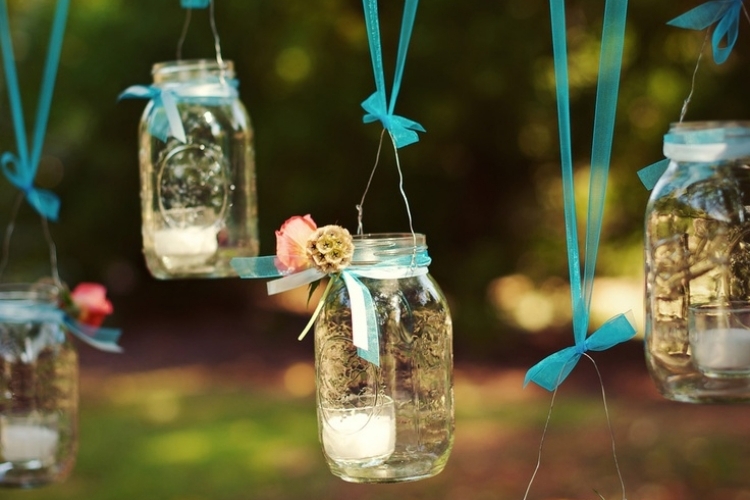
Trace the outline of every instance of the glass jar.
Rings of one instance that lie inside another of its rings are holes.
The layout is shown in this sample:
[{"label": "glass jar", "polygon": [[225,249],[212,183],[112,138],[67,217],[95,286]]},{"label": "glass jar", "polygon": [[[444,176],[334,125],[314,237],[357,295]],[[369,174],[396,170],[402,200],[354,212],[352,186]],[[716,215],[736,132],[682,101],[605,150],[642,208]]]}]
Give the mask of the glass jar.
[{"label": "glass jar", "polygon": [[154,87],[159,93],[147,104],[139,126],[143,248],[148,269],[156,279],[237,276],[228,262],[234,257],[256,256],[258,252],[257,218],[253,134],[249,117],[238,97],[232,61],[225,61],[223,66],[212,60],[183,60],[156,64],[153,68]]},{"label": "glass jar", "polygon": [[655,186],[648,203],[645,221],[646,319],[645,337],[647,362],[650,373],[660,392],[668,399],[689,402],[731,402],[750,401],[750,213],[750,122],[697,122],[675,124],[665,137],[664,152],[670,160],[669,167]]},{"label": "glass jar", "polygon": [[49,285],[2,285],[0,289],[0,486],[29,487],[60,481],[67,477],[74,465],[77,448],[78,379],[78,362],[76,350],[65,334],[57,307],[57,288]]},{"label": "glass jar", "polygon": [[[452,360],[452,323],[446,300],[437,284],[428,274],[425,237],[411,234],[379,234],[354,237],[355,247],[352,264],[343,271],[353,273],[372,296],[378,333],[379,366],[363,359],[354,345],[349,292],[344,280],[335,277],[315,326],[316,379],[319,434],[326,459],[333,474],[352,482],[392,482],[416,480],[436,475],[444,468],[452,448],[454,423]],[[423,256],[426,260],[414,265],[417,254]]]}]

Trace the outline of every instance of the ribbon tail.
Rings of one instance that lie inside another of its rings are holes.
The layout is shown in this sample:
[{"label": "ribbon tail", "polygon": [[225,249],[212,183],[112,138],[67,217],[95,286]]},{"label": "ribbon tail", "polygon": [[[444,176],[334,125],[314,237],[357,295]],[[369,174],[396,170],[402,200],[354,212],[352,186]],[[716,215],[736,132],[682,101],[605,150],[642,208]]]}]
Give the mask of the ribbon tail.
[{"label": "ribbon tail", "polygon": [[637,174],[642,183],[647,190],[652,190],[658,181],[667,169],[671,160],[668,159],[664,159],[643,168],[638,171]]},{"label": "ribbon tail", "polygon": [[524,388],[529,382],[533,382],[549,391],[555,390],[569,375],[580,359],[581,355],[576,347],[567,347],[547,357],[528,370],[524,382]]},{"label": "ribbon tail", "polygon": [[61,203],[59,197],[53,192],[46,190],[31,188],[26,193],[26,198],[29,204],[41,215],[47,219],[54,222],[58,221],[59,212]]},{"label": "ribbon tail", "polygon": [[357,347],[358,356],[379,367],[379,354],[380,346],[377,321],[372,297],[366,286],[360,281],[345,270],[342,274],[349,295],[351,312],[353,344]]},{"label": "ribbon tail", "polygon": [[119,94],[117,100],[128,99],[144,99],[146,98],[151,99],[158,95],[158,91],[157,91],[151,87],[142,85],[135,85],[129,87]]},{"label": "ribbon tail", "polygon": [[637,331],[635,324],[635,320],[632,310],[626,313],[620,314],[610,319],[590,336],[586,339],[585,346],[587,350],[602,351],[629,340],[633,338]]},{"label": "ribbon tail", "polygon": [[186,143],[187,141],[183,124],[178,110],[176,101],[173,94],[167,90],[161,92],[161,99],[166,116],[170,126],[170,132],[173,137],[182,143]]},{"label": "ribbon tail", "polygon": [[64,319],[64,324],[68,331],[81,341],[99,350],[119,353],[124,351],[117,343],[122,332],[118,329],[102,328],[95,328],[84,325],[67,316]]},{"label": "ribbon tail", "polygon": [[244,258],[236,257],[230,260],[230,264],[237,274],[244,279],[271,278],[276,278],[282,275],[275,266],[276,256],[263,256],[261,257],[250,257]]},{"label": "ribbon tail", "polygon": [[323,278],[327,275],[315,268],[308,268],[308,269],[273,280],[267,283],[267,290],[269,295],[281,293],[313,282]]}]

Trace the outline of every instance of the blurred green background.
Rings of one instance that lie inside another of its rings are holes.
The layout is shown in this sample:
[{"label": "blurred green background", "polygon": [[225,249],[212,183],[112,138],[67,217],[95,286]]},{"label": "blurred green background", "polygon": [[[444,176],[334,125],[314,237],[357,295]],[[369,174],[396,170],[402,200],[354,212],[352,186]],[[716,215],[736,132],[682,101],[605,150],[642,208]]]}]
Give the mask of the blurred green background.
[{"label": "blurred green background", "polygon": [[[544,355],[570,342],[567,272],[548,5],[544,0],[465,1],[425,0],[420,5],[396,112],[421,123],[429,131],[399,153],[416,230],[426,234],[433,262],[430,270],[449,298],[454,318],[456,365],[527,367]],[[129,85],[151,83],[151,64],[173,59],[185,16],[177,0],[72,0],[38,184],[61,195],[60,222],[52,225],[62,278],[70,284],[93,280],[106,284],[116,311],[108,325],[123,327],[125,356],[105,356],[82,349],[84,376],[97,379],[195,364],[210,366],[241,365],[243,373],[274,373],[287,364],[312,358],[311,340],[299,343],[294,338],[309,316],[295,303],[268,300],[263,282],[232,280],[184,280],[161,282],[149,277],[141,255],[137,126],[145,101],[117,101],[118,94]],[[356,0],[216,0],[216,20],[225,59],[234,60],[242,98],[252,118],[256,135],[259,219],[262,255],[274,253],[274,231],[290,215],[310,213],[318,223],[338,223],[355,230],[358,204],[375,160],[380,126],[363,124],[360,102],[375,90],[360,1]],[[308,493],[314,498],[334,498],[320,457],[300,473],[299,493],[286,491],[287,466],[263,465],[280,438],[309,448],[278,459],[293,466],[316,445],[310,399],[275,402],[276,392],[217,393],[214,386],[185,399],[180,426],[165,433],[141,423],[134,408],[98,395],[93,381],[83,415],[81,463],[66,498],[117,498],[291,498]],[[637,169],[661,159],[661,140],[688,95],[705,34],[668,27],[665,22],[697,4],[631,0],[620,99],[594,305],[594,320],[642,305],[642,218],[648,194],[636,177]],[[568,2],[573,134],[579,216],[583,224],[603,2]],[[238,474],[236,490],[211,495],[190,487],[191,473],[171,477],[148,466],[182,438],[199,448],[197,463],[222,454],[222,448],[207,447],[206,440],[226,441],[235,428],[262,436],[257,464],[247,469],[271,485],[243,483],[249,476],[232,469],[234,450],[213,465],[225,474]],[[728,62],[718,67],[705,47],[686,120],[744,119],[750,115],[747,25],[742,19],[739,42]],[[9,0],[12,31],[27,120],[31,127],[55,1],[51,0]],[[392,154],[387,147],[364,206],[366,232],[406,231],[408,225]],[[16,224],[5,281],[32,281],[49,274],[47,251],[38,217],[24,204]],[[183,50],[185,58],[214,57],[208,11],[195,11]],[[388,82],[398,40],[402,2],[382,1],[379,8]],[[524,449],[523,467],[533,464],[546,398],[520,407],[533,430],[517,445]],[[705,498],[715,485],[733,482],[700,469],[712,479],[674,496],[643,486],[642,499]],[[0,79],[0,151],[16,150],[4,79]],[[8,222],[16,192],[8,182],[0,182],[0,226]],[[440,482],[401,491],[405,498],[429,498],[447,491]],[[654,457],[662,477],[701,482],[690,466],[671,470]],[[639,348],[625,350],[637,380],[647,388]],[[125,455],[116,479],[103,475],[108,463],[100,454]],[[260,431],[260,427],[303,412],[307,420]],[[494,418],[489,408],[478,426],[513,425]],[[701,442],[719,456],[727,451],[706,437]],[[446,481],[457,481],[472,475],[459,467]],[[177,490],[157,490],[161,480],[182,484]],[[496,498],[493,487],[465,498]],[[198,408],[213,410],[205,420]]]}]

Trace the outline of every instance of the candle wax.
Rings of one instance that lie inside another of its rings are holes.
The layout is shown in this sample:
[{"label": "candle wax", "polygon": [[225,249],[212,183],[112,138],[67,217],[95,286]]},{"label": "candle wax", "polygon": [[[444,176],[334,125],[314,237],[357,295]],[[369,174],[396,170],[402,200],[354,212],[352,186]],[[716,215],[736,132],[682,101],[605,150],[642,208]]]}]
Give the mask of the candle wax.
[{"label": "candle wax", "polygon": [[707,370],[750,371],[750,330],[739,328],[730,328],[726,329],[708,329],[704,331],[696,331],[691,333],[691,352],[696,364],[701,368]]},{"label": "candle wax", "polygon": [[38,460],[44,463],[54,462],[59,438],[58,432],[50,428],[31,424],[13,423],[11,424],[4,424],[0,430],[0,455],[4,460],[12,462],[21,462],[33,460]]},{"label": "candle wax", "polygon": [[395,421],[390,415],[373,415],[369,413],[361,412],[334,416],[326,420],[322,432],[322,440],[326,454],[332,459],[347,460],[360,460],[372,458],[387,457],[395,451],[395,438],[396,432]]}]

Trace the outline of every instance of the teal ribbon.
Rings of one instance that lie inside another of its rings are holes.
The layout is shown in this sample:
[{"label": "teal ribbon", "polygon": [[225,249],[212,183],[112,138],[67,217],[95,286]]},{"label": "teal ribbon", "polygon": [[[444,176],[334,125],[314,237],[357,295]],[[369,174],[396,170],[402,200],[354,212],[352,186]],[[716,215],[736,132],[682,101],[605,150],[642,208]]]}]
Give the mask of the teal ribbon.
[{"label": "teal ribbon", "polygon": [[621,314],[608,321],[587,339],[596,260],[599,245],[614,131],[627,10],[627,0],[607,0],[605,5],[591,162],[588,214],[586,227],[584,275],[581,279],[581,260],[578,243],[571,137],[570,108],[565,9],[565,0],[550,0],[553,45],[562,171],[565,225],[573,315],[574,345],[549,356],[531,368],[526,374],[525,385],[532,381],[549,390],[554,390],[567,377],[583,354],[589,350],[603,350],[633,337],[637,331],[628,314]]},{"label": "teal ribbon", "polygon": [[[373,279],[397,279],[410,276],[415,269],[427,268],[432,261],[425,249],[414,254],[384,259],[374,264],[348,266],[339,272],[345,284],[350,300],[353,341],[357,347],[358,356],[379,367],[379,331],[374,302],[368,288],[361,280],[362,278]],[[308,269],[292,274],[285,275],[276,268],[275,256],[260,256],[262,257],[232,258],[231,265],[242,279],[280,278],[268,283],[269,294],[278,293],[314,282],[326,276],[315,269]],[[326,297],[322,296],[312,320],[314,320],[322,307]],[[358,339],[366,338],[367,349],[360,347]],[[278,281],[287,281],[288,285],[274,286]],[[330,279],[336,279],[334,274]]]},{"label": "teal ribbon", "polygon": [[188,142],[177,104],[181,100],[211,100],[215,99],[224,100],[231,99],[233,116],[240,122],[244,122],[244,114],[239,108],[236,100],[239,83],[237,79],[232,78],[219,81],[200,81],[185,83],[173,83],[162,85],[135,85],[127,88],[118,96],[118,100],[125,99],[150,99],[153,103],[154,107],[148,119],[148,129],[150,134],[165,143],[170,136],[182,143]]},{"label": "teal ribbon", "polygon": [[[712,40],[713,57],[717,64],[722,64],[727,60],[738,38],[739,20],[743,4],[742,0],[711,0],[669,21],[668,25],[686,29],[703,30],[715,24]],[[721,42],[725,40],[725,46],[721,47]]]},{"label": "teal ribbon", "polygon": [[210,0],[181,0],[181,7],[187,9],[201,9],[209,7],[210,3]]},{"label": "teal ribbon", "polygon": [[57,324],[83,342],[99,350],[110,352],[122,352],[122,348],[117,343],[121,335],[120,329],[98,328],[83,324],[67,315],[53,304],[25,303],[18,303],[14,301],[7,303],[0,302],[0,322],[15,323],[23,323],[32,322]]},{"label": "teal ribbon", "polygon": [[[118,100],[131,98],[140,99],[150,99],[154,104],[155,110],[149,118],[148,127],[150,134],[166,143],[170,135],[182,143],[187,141],[183,124],[177,106],[177,99],[175,94],[172,89],[154,86],[136,85],[128,88],[119,95]],[[159,120],[158,109],[163,109],[169,126],[164,126],[163,120]]]},{"label": "teal ribbon", "polygon": [[388,101],[385,85],[384,69],[381,45],[377,0],[363,0],[365,20],[376,86],[376,91],[360,104],[367,113],[363,117],[363,123],[371,123],[379,120],[385,129],[389,131],[393,138],[397,148],[418,142],[419,138],[417,132],[426,132],[422,125],[412,120],[394,114],[396,101],[400,90],[408,47],[412,32],[418,4],[418,0],[406,0],[402,22],[397,55],[397,59],[390,101]]},{"label": "teal ribbon", "polygon": [[39,96],[32,145],[30,151],[28,145],[23,110],[10,31],[9,20],[6,0],[0,0],[0,43],[17,146],[17,153],[5,152],[0,158],[3,172],[10,182],[23,192],[30,205],[42,216],[53,221],[57,221],[60,205],[59,198],[52,192],[36,188],[33,184],[39,164],[48,120],[65,29],[69,4],[69,0],[59,0],[55,13]]}]

